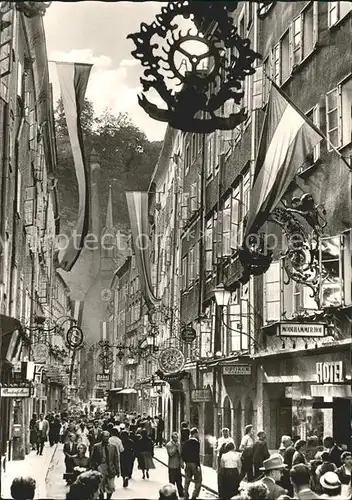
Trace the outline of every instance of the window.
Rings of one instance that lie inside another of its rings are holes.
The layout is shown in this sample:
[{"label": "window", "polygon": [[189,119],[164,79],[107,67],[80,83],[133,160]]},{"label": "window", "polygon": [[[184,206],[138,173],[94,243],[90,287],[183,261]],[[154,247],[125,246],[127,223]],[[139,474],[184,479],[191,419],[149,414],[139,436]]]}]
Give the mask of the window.
[{"label": "window", "polygon": [[221,134],[219,130],[216,130],[214,133],[214,158],[215,170],[218,170],[220,162],[221,145],[221,141],[222,139]]},{"label": "window", "polygon": [[185,175],[187,175],[189,171],[191,162],[191,148],[189,142],[186,146],[185,155]]},{"label": "window", "polygon": [[212,272],[213,270],[213,222],[212,217],[207,221],[205,231],[205,268],[206,272]]},{"label": "window", "polygon": [[240,185],[232,191],[231,208],[231,240],[230,244],[232,249],[237,249],[241,245],[242,241],[242,235],[240,232],[241,203],[240,194]]},{"label": "window", "polygon": [[275,321],[279,321],[281,316],[281,306],[280,302],[281,288],[281,281],[280,277],[281,273],[281,261],[277,261],[273,262],[268,270],[264,275],[264,318],[266,322]]},{"label": "window", "polygon": [[314,49],[318,39],[318,6],[319,2],[313,1],[303,13],[303,59],[309,55]]},{"label": "window", "polygon": [[290,64],[290,45],[289,41],[290,37],[290,33],[288,29],[281,39],[281,84],[285,82],[290,76],[291,71]]},{"label": "window", "polygon": [[231,233],[231,195],[223,202],[222,219],[222,256],[230,256],[232,252],[231,251],[230,239]]},{"label": "window", "polygon": [[302,58],[302,20],[301,16],[297,17],[292,23],[290,27],[291,34],[290,47],[290,64],[291,70],[298,64],[301,62]]},{"label": "window", "polygon": [[208,135],[206,143],[206,152],[207,150],[206,159],[206,177],[208,178],[213,174],[214,166],[214,133],[212,133]]},{"label": "window", "polygon": [[218,229],[218,219],[216,211],[213,215],[213,228],[212,236],[213,242],[212,255],[213,265],[217,265],[217,259],[218,251],[217,253],[218,241],[218,233],[217,235]]},{"label": "window", "polygon": [[329,0],[328,5],[328,26],[331,27],[348,14],[351,10],[352,6],[352,2],[350,1],[334,1],[330,2]]},{"label": "window", "polygon": [[181,220],[184,224],[188,219],[188,215],[189,197],[189,193],[183,193],[181,197]]},{"label": "window", "polygon": [[188,255],[188,270],[189,268],[188,275],[188,280],[190,285],[192,285],[195,279],[195,274],[194,255],[194,248],[191,248]]},{"label": "window", "polygon": [[[307,113],[307,116],[318,129],[320,126],[320,107],[318,103],[314,108]],[[312,163],[314,164],[320,157],[321,150],[320,143],[319,143],[313,148],[312,159]]]},{"label": "window", "polygon": [[[337,87],[326,94],[326,117],[327,137],[329,142],[334,146],[338,148],[349,144],[352,140],[352,123],[351,119],[352,101],[352,79],[350,76],[349,79]],[[328,151],[333,150],[332,146],[328,143]]]},{"label": "window", "polygon": [[16,211],[18,216],[21,216],[22,200],[22,175],[20,171],[21,170],[18,170],[17,175],[17,194],[16,207]]},{"label": "window", "polygon": [[339,235],[334,237],[324,238],[321,239],[320,250],[320,263],[321,267],[320,274],[322,278],[321,281],[321,307],[330,307],[342,305],[342,273],[341,250],[341,239]]},{"label": "window", "polygon": [[198,279],[200,275],[199,272],[200,253],[200,249],[199,242],[195,245],[194,250],[194,255],[195,279]]},{"label": "window", "polygon": [[257,67],[256,66],[256,70],[253,76],[253,81],[252,102],[252,106],[254,110],[262,108],[263,104],[263,66],[261,65]]},{"label": "window", "polygon": [[186,255],[182,260],[182,290],[186,290],[188,286],[188,268],[187,270],[188,263],[188,259]]},{"label": "window", "polygon": [[249,332],[248,307],[248,285],[239,287],[239,289],[232,293],[229,303],[227,314],[226,324],[229,326],[228,331],[228,355],[232,352],[237,352],[243,350],[248,350],[249,346],[249,340],[248,336]]},{"label": "window", "polygon": [[281,46],[279,42],[274,48],[273,51],[273,79],[277,85],[281,85]]},{"label": "window", "polygon": [[23,83],[23,69],[22,65],[20,61],[18,61],[17,68],[17,96],[22,97]]}]

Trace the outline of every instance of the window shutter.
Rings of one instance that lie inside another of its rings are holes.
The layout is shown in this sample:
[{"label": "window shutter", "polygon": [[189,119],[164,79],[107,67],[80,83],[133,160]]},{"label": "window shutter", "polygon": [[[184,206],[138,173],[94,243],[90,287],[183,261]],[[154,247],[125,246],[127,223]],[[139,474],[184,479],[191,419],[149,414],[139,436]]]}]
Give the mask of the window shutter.
[{"label": "window shutter", "polygon": [[289,74],[291,73],[293,66],[293,25],[292,23],[289,27]]},{"label": "window shutter", "polygon": [[189,193],[186,193],[186,192],[182,194],[181,199],[181,218],[183,222],[186,222],[188,219],[188,209]]},{"label": "window shutter", "polygon": [[21,216],[22,200],[22,174],[20,170],[18,170],[17,173],[17,197],[16,210],[18,215]]}]

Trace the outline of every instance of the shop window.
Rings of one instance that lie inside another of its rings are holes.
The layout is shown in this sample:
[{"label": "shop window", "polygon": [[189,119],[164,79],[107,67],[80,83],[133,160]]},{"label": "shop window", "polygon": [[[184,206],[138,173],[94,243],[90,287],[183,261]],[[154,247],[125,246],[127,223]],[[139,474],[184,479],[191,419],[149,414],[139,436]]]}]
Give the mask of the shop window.
[{"label": "shop window", "polygon": [[335,25],[339,21],[345,17],[352,9],[352,1],[328,1],[328,26],[331,27]]},{"label": "shop window", "polygon": [[264,318],[266,322],[279,321],[281,317],[281,261],[277,261],[272,263],[268,271],[264,275]]},{"label": "shop window", "polygon": [[337,87],[326,94],[326,122],[328,142],[328,151],[332,150],[333,146],[337,148],[346,146],[348,144],[352,142],[352,123],[351,119],[352,101],[352,79],[350,76],[349,79],[342,83]]}]

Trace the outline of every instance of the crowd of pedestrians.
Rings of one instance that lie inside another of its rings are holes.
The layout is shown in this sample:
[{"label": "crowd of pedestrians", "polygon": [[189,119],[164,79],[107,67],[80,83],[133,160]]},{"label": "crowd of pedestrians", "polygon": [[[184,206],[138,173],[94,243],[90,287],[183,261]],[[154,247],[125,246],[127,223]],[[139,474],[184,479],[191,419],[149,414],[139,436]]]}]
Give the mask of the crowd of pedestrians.
[{"label": "crowd of pedestrians", "polygon": [[[197,427],[190,428],[188,422],[182,422],[179,432],[173,432],[169,441],[164,443],[165,422],[160,414],[157,418],[128,412],[92,413],[87,411],[73,414],[51,412],[47,417],[33,415],[30,425],[30,438],[32,446],[41,456],[45,440],[49,440],[50,446],[59,441],[63,443],[63,457],[65,465],[64,478],[69,486],[67,500],[79,498],[83,500],[110,498],[115,490],[115,478],[122,478],[122,487],[127,488],[136,464],[141,472],[143,481],[149,479],[150,470],[154,469],[154,446],[167,446],[169,483],[159,490],[159,500],[190,499],[190,484],[194,483],[191,499],[199,498],[202,485],[201,446]],[[228,428],[222,429],[221,436],[217,439],[214,453],[218,482],[218,498],[226,500],[234,499],[241,500],[287,500],[291,499],[306,500],[318,498],[331,500],[339,498],[352,499],[351,473],[352,469],[352,452],[340,448],[332,437],[326,436],[321,444],[314,435],[306,440],[283,435],[277,452],[270,454],[264,430],[254,434],[253,425],[247,425],[238,450]],[[30,478],[15,478],[10,492],[15,500],[29,499],[34,497],[35,481]]]}]

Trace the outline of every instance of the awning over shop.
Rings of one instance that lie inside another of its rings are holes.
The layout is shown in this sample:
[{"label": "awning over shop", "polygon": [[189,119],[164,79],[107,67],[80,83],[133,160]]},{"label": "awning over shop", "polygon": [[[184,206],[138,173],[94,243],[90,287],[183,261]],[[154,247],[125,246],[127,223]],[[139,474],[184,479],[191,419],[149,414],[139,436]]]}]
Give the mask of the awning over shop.
[{"label": "awning over shop", "polygon": [[116,392],[116,393],[121,391],[123,388],[121,387],[115,387],[117,388],[113,388],[108,391],[111,392]]},{"label": "awning over shop", "polygon": [[137,391],[135,389],[131,388],[127,388],[125,389],[121,389],[123,390],[119,391],[119,394],[137,394]]}]

